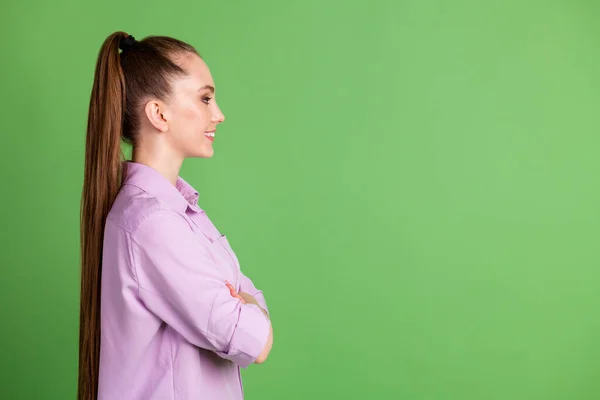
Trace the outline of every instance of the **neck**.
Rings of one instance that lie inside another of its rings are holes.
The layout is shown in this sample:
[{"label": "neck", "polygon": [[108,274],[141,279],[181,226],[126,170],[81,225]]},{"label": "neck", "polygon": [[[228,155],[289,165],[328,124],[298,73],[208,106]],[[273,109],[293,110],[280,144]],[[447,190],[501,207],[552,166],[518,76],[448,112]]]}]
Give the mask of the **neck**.
[{"label": "neck", "polygon": [[170,182],[174,185],[176,184],[183,161],[183,159],[178,158],[169,153],[165,146],[154,146],[150,148],[138,145],[133,148],[132,161],[149,166],[157,171]]}]

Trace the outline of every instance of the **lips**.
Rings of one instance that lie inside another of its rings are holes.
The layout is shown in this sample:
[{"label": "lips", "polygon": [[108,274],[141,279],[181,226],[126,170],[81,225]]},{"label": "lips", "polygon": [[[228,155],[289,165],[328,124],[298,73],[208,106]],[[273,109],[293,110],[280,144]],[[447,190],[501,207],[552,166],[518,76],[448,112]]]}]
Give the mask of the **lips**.
[{"label": "lips", "polygon": [[204,134],[209,140],[214,141],[215,133],[217,131],[213,130],[212,131],[208,131]]}]

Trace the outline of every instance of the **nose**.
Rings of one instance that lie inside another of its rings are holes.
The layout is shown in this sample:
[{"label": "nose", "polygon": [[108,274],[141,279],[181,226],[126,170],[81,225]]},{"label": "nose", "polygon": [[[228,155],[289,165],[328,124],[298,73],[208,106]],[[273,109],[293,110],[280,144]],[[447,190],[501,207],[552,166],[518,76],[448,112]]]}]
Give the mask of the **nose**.
[{"label": "nose", "polygon": [[217,124],[220,123],[224,122],[225,118],[225,117],[219,107],[215,104],[213,113],[212,114],[212,122]]}]

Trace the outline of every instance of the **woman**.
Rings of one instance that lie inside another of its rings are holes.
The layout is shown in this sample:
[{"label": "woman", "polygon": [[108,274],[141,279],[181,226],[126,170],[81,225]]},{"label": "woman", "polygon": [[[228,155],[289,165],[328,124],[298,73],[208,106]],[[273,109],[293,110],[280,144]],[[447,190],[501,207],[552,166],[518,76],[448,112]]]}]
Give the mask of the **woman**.
[{"label": "woman", "polygon": [[[192,46],[170,37],[148,37],[140,42],[123,32],[115,32],[104,41],[97,62],[88,119],[81,217],[82,268],[78,399],[83,400],[243,399],[240,368],[264,362],[272,347],[273,333],[264,296],[242,272],[225,236],[221,235],[197,203],[198,193],[178,175],[184,159],[190,157],[212,157],[216,126],[225,119],[214,98],[214,84],[209,69]],[[132,161],[123,161],[121,157],[121,139],[132,145]]]}]

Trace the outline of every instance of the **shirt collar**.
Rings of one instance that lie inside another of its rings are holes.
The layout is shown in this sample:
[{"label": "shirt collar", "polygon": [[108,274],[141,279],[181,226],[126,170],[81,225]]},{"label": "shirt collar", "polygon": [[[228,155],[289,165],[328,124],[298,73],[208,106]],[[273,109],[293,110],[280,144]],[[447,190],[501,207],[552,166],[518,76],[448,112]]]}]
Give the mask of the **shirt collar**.
[{"label": "shirt collar", "polygon": [[194,211],[198,212],[202,211],[198,205],[199,193],[189,184],[183,178],[178,177],[175,187],[163,176],[156,170],[149,166],[131,161],[124,161],[125,175],[123,183],[138,187],[167,205],[181,212],[185,212],[188,208]]}]

